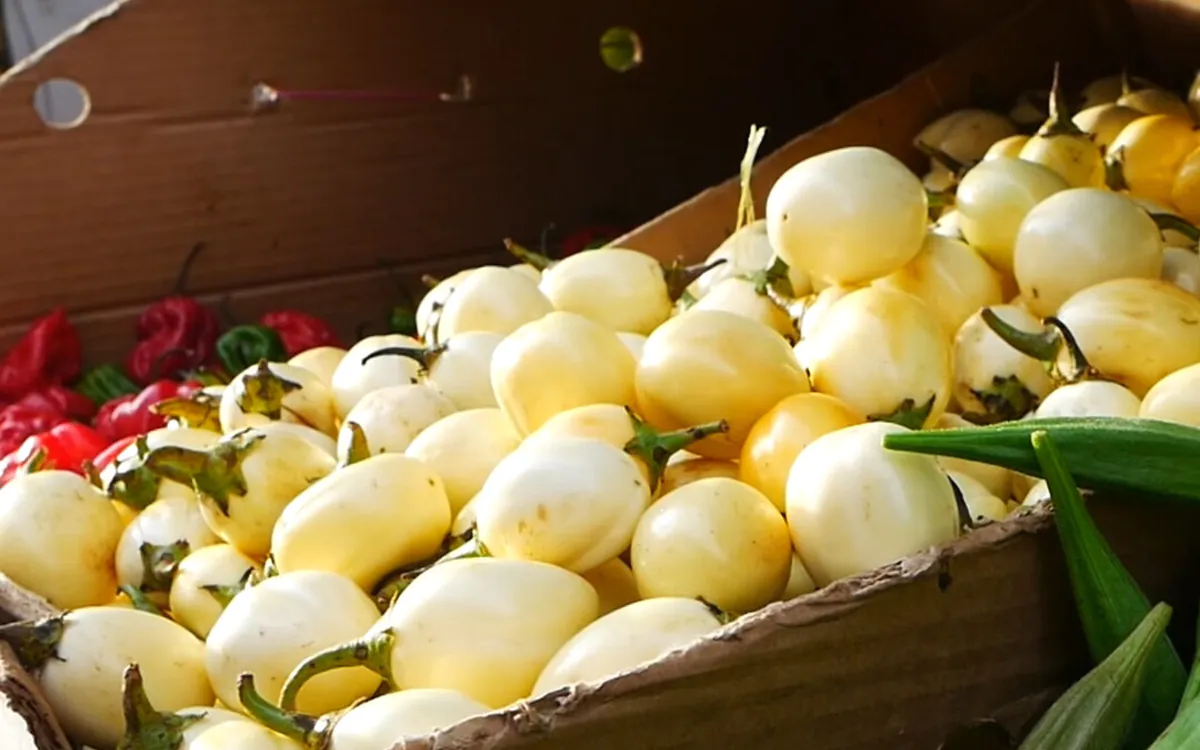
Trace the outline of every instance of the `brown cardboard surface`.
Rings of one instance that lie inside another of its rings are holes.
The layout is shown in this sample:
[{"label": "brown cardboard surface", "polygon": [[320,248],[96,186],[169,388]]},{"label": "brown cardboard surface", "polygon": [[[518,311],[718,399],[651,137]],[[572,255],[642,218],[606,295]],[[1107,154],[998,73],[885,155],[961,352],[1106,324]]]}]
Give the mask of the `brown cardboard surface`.
[{"label": "brown cardboard surface", "polygon": [[[95,355],[116,355],[139,302],[163,292],[187,248],[203,239],[213,251],[197,269],[195,288],[215,301],[230,292],[230,307],[241,317],[283,303],[335,314],[345,328],[388,298],[389,279],[375,264],[380,256],[397,258],[402,271],[446,269],[487,256],[486,236],[535,231],[554,206],[573,207],[617,192],[637,206],[666,195],[672,181],[654,171],[669,164],[703,173],[670,144],[672,130],[712,108],[704,89],[736,79],[714,62],[691,78],[677,69],[630,87],[602,74],[572,79],[583,61],[565,41],[541,88],[524,86],[533,64],[501,54],[514,38],[542,45],[538,30],[570,39],[593,11],[529,3],[547,14],[522,25],[494,8],[473,21],[465,3],[373,5],[396,31],[389,41],[412,48],[421,66],[383,75],[381,16],[348,21],[319,3],[303,5],[330,27],[316,30],[295,20],[279,2],[130,0],[113,16],[12,75],[0,90],[0,154],[30,176],[38,163],[53,176],[34,179],[31,195],[43,194],[81,164],[90,189],[72,196],[86,211],[67,235],[36,246],[31,238],[55,223],[38,214],[34,197],[13,197],[15,247],[35,265],[0,279],[0,319],[16,324],[37,308],[28,287],[61,276],[61,299],[71,300]],[[539,748],[547,750],[793,748],[816,750],[933,749],[956,725],[992,716],[1018,734],[1087,663],[1051,519],[1034,514],[985,528],[952,545],[749,616],[684,652],[597,686],[562,692],[403,745],[412,750]],[[910,138],[930,117],[967,102],[979,89],[1003,96],[1044,79],[1055,57],[1063,57],[1069,75],[1091,75],[1114,47],[1093,20],[1065,0],[1029,0],[1009,22],[761,161],[755,184],[760,201],[776,176],[801,157],[850,143],[873,143],[911,160]],[[495,70],[497,101],[461,109],[399,113],[388,106],[280,111],[259,121],[234,103],[258,77],[282,86],[281,71],[306,79],[304,87],[335,86],[367,69],[354,87],[429,84],[462,65],[473,49]],[[1196,614],[1199,513],[1096,501],[1097,518],[1117,551],[1153,599],[1166,598],[1178,607],[1173,634],[1185,649]],[[724,237],[737,192],[728,182],[700,195],[620,241],[663,257],[704,255]],[[37,79],[99,70],[93,128],[49,134],[10,103],[14,90],[27,97]],[[760,22],[750,43],[731,46],[747,59],[762,49],[768,70],[814,51],[835,51],[846,36],[785,46],[784,60],[766,53],[800,26]],[[737,162],[728,145],[744,137],[748,108],[699,138],[706,166]],[[118,283],[99,283],[94,267],[54,274],[87,237],[122,274]],[[361,60],[328,67],[312,52],[353,31],[368,35]],[[568,137],[590,156],[561,158],[555,165],[516,163],[543,139]],[[702,21],[629,2],[611,13],[699,33]],[[411,30],[450,22],[450,11],[465,17],[464,48],[450,52]],[[40,616],[48,606],[0,580],[0,609],[13,617]],[[696,3],[708,31],[679,45],[723,44],[716,4]],[[1134,7],[1146,34],[1179,10],[1143,0]],[[230,50],[205,71],[185,63],[217,41]],[[149,43],[165,79],[136,79]],[[850,20],[864,5],[847,2],[812,18]],[[861,81],[883,74],[849,66],[828,80]],[[603,169],[626,158],[639,167],[616,178]],[[740,93],[749,101],[773,92],[764,84]],[[254,44],[278,36],[291,41],[269,51]],[[789,120],[753,117],[784,134]],[[428,184],[448,168],[456,174],[445,186]],[[926,12],[967,13],[934,1]],[[379,157],[382,152],[404,154],[406,167]],[[659,111],[668,88],[675,115]],[[892,20],[927,18],[907,9]],[[115,186],[107,198],[96,188],[106,180]],[[590,123],[572,131],[566,121]]]},{"label": "brown cardboard surface", "polygon": [[[379,258],[389,259],[401,275],[448,271],[500,255],[501,237],[535,238],[548,221],[566,229],[598,221],[636,224],[686,196],[679,187],[709,185],[735,165],[747,121],[771,122],[783,134],[796,133],[890,83],[958,40],[956,35],[1009,12],[1003,8],[941,0],[922,2],[923,13],[856,0],[768,4],[743,21],[744,7],[729,0],[690,3],[686,14],[665,5],[628,0],[580,5],[528,0],[512,3],[285,0],[209,0],[125,0],[0,78],[0,155],[11,189],[4,195],[2,246],[9,263],[0,278],[0,347],[12,341],[26,321],[55,303],[66,304],[95,348],[88,359],[112,356],[130,341],[129,323],[139,306],[167,292],[187,251],[201,241],[208,247],[193,269],[189,290],[205,296],[235,290],[252,310],[265,307],[279,285],[333,277],[339,296],[291,301],[331,317],[347,335],[365,315],[383,321],[393,295],[380,289]],[[289,102],[273,112],[255,114],[249,105],[252,85],[262,81],[283,89],[345,89],[431,92],[450,89],[462,72],[473,76],[476,99],[461,105],[397,101]],[[58,76],[78,81],[89,93],[92,113],[74,130],[51,130],[38,119],[30,102],[37,85]],[[624,76],[599,63],[598,35],[618,23],[643,35],[646,64]],[[898,39],[887,24],[852,30],[850,22],[865,8],[896,21],[938,17]],[[850,40],[889,57],[889,66],[868,65],[843,49]],[[775,72],[797,70],[797,90],[780,93]]]}]

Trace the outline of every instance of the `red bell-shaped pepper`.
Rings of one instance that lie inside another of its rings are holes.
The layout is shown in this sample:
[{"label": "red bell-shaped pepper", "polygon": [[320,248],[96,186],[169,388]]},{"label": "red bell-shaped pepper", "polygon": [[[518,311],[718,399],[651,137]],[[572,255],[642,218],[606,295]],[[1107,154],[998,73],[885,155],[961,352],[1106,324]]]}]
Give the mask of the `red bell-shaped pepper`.
[{"label": "red bell-shaped pepper", "polygon": [[72,422],[64,422],[45,432],[28,437],[17,450],[0,459],[0,484],[6,483],[31,460],[41,453],[39,468],[68,471],[84,475],[84,461],[90,461],[109,445],[109,441],[88,426]]},{"label": "red bell-shaped pepper", "polygon": [[126,437],[139,435],[165,426],[166,419],[150,410],[154,405],[171,398],[186,397],[201,389],[201,384],[194,382],[182,383],[170,380],[159,380],[147,386],[138,393],[117,398],[102,405],[93,423],[97,432],[112,442]]},{"label": "red bell-shaped pepper", "polygon": [[279,336],[289,358],[304,351],[321,346],[342,347],[339,337],[329,324],[319,318],[294,310],[279,310],[265,314],[260,322],[264,326],[273,329]]}]

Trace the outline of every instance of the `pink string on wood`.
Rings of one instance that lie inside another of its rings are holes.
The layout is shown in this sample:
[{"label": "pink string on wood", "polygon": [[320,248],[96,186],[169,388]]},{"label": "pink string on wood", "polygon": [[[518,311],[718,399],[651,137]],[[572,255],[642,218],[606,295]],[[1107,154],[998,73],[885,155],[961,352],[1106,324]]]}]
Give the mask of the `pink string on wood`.
[{"label": "pink string on wood", "polygon": [[457,88],[451,92],[421,91],[417,90],[323,89],[281,89],[262,83],[255,85],[252,91],[251,100],[253,107],[258,110],[276,106],[285,101],[383,101],[387,100],[411,103],[461,103],[469,101],[473,98],[473,82],[469,75],[459,77]]}]

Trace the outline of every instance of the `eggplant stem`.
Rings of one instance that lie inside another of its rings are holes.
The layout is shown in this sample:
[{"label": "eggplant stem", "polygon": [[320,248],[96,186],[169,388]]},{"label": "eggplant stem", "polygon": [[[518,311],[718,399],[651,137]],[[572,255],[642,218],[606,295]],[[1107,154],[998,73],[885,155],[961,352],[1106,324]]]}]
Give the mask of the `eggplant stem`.
[{"label": "eggplant stem", "polygon": [[677,260],[662,269],[667,286],[669,298],[673,301],[679,300],[690,285],[700,277],[709,271],[727,262],[726,258],[719,258],[708,263],[685,266]]},{"label": "eggplant stem", "polygon": [[300,691],[309,680],[328,671],[340,668],[363,667],[377,674],[393,689],[397,689],[391,666],[392,651],[397,640],[394,632],[389,628],[375,634],[370,634],[360,639],[328,648],[313,655],[301,662],[287,677],[281,695],[280,705],[284,711],[293,711]]},{"label": "eggplant stem", "polygon": [[117,750],[169,750],[181,746],[183,731],[204,717],[203,713],[182,716],[172,713],[163,713],[155,709],[145,691],[142,675],[138,663],[129,663],[122,674],[122,708],[126,727],[124,735],[117,745]]},{"label": "eggplant stem", "polygon": [[143,568],[143,579],[141,591],[150,591],[169,592],[177,566],[190,552],[190,543],[185,539],[180,539],[172,543],[159,545],[144,541],[138,548]]},{"label": "eggplant stem", "polygon": [[[957,159],[944,151],[921,140],[915,140],[914,144],[917,150],[934,162],[949,170],[956,180],[960,178],[973,166]],[[927,196],[932,192],[927,190]]]},{"label": "eggplant stem", "polygon": [[298,742],[306,747],[315,748],[323,746],[328,731],[322,729],[323,725],[321,717],[316,717],[275,706],[263,697],[255,688],[253,674],[243,673],[238,676],[238,698],[248,715],[265,727]]},{"label": "eggplant stem", "polygon": [[357,422],[347,421],[344,426],[349,432],[351,437],[347,453],[339,467],[342,468],[362,461],[372,456],[368,440],[362,427]]},{"label": "eggplant stem", "polygon": [[1129,187],[1124,175],[1124,163],[1125,147],[1122,146],[1106,154],[1104,161],[1105,169],[1105,182],[1107,187],[1114,192],[1126,191]]},{"label": "eggplant stem", "polygon": [[709,436],[729,432],[729,424],[724,420],[705,424],[670,432],[660,432],[636,415],[630,407],[626,406],[625,410],[632,423],[634,437],[624,445],[625,452],[641,459],[649,470],[651,491],[657,490],[668,461],[674,454],[692,444]]},{"label": "eggplant stem", "polygon": [[384,347],[371,352],[363,357],[361,364],[365,365],[370,361],[376,358],[386,356],[401,356],[417,362],[422,372],[428,372],[429,368],[434,364],[439,356],[447,350],[446,344],[437,346],[417,347]]},{"label": "eggplant stem", "polygon": [[22,665],[27,671],[35,672],[52,659],[59,659],[56,650],[65,630],[64,613],[43,619],[18,621],[0,626],[0,639],[8,643],[13,649]]},{"label": "eggplant stem", "polygon": [[1181,233],[1194,245],[1200,242],[1200,228],[1178,215],[1167,213],[1149,212],[1159,229],[1165,231],[1175,231]]},{"label": "eggplant stem", "polygon": [[982,319],[989,329],[1016,351],[1044,363],[1053,363],[1057,358],[1063,345],[1062,339],[1057,330],[1049,327],[1037,332],[1026,331],[1010,324],[989,308],[985,307],[980,312]]},{"label": "eggplant stem", "polygon": [[302,388],[301,384],[281,377],[272,371],[266,359],[261,359],[254,373],[242,377],[244,391],[237,397],[237,406],[243,413],[263,415],[272,420],[280,420],[283,412],[283,400],[289,394]]},{"label": "eggplant stem", "polygon": [[765,136],[766,128],[750,125],[748,144],[740,165],[740,191],[735,228],[736,231],[755,221],[755,208],[752,190],[753,169],[757,153]]},{"label": "eggplant stem", "polygon": [[1049,137],[1062,135],[1073,136],[1086,136],[1080,128],[1074,124],[1065,96],[1062,91],[1060,79],[1060,63],[1055,61],[1052,83],[1048,105],[1049,109],[1049,117],[1037,132],[1038,137]]},{"label": "eggplant stem", "polygon": [[527,264],[540,271],[543,271],[554,265],[554,261],[545,255],[537,253],[522,246],[510,238],[504,238],[503,243],[505,248],[509,253],[522,262]]},{"label": "eggplant stem", "polygon": [[1070,366],[1068,371],[1059,373],[1067,383],[1072,383],[1090,377],[1094,377],[1098,374],[1090,364],[1073,334],[1061,320],[1053,316],[1045,319],[1046,325],[1057,332],[1067,353]]}]

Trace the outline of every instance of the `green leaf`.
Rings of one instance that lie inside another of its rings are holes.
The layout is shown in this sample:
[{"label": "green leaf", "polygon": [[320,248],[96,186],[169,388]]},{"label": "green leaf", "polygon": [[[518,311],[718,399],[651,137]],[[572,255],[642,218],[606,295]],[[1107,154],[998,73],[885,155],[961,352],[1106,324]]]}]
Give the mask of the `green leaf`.
[{"label": "green leaf", "polygon": [[[1097,663],[1108,658],[1143,621],[1151,609],[1149,601],[1103,537],[1085,508],[1078,489],[1049,431],[1037,431],[1031,435],[1031,444],[1048,483],[1054,510],[1054,515],[1080,617],[1092,657]],[[1172,721],[1183,693],[1186,676],[1183,664],[1169,639],[1164,638],[1155,644],[1147,663],[1145,692],[1135,720],[1132,738],[1141,741],[1134,746],[1144,747]]]}]

